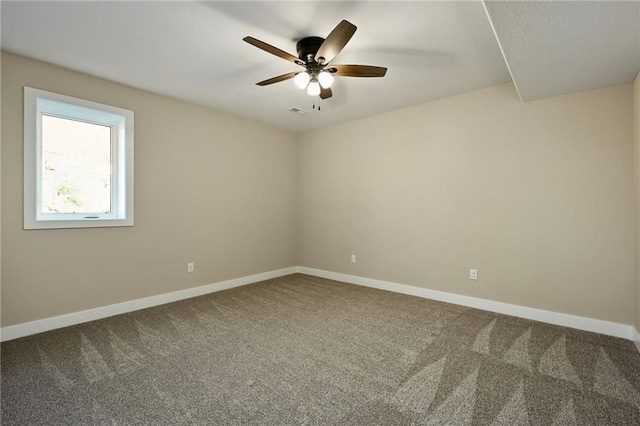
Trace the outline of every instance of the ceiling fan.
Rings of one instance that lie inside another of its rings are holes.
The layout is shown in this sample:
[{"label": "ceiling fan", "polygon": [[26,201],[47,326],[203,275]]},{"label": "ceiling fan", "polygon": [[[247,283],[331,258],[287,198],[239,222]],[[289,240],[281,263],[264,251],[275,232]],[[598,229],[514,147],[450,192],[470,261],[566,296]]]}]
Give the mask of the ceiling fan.
[{"label": "ceiling fan", "polygon": [[305,71],[292,72],[278,76],[256,83],[260,86],[264,86],[294,78],[296,85],[302,89],[307,89],[307,93],[312,96],[319,96],[322,100],[332,97],[331,87],[334,76],[353,77],[384,77],[388,68],[368,65],[334,65],[330,63],[340,51],[344,48],[355,32],[358,27],[343,19],[325,39],[318,37],[306,37],[298,41],[296,47],[298,55],[297,57],[257,39],[247,36],[242,40],[267,52],[304,67]]}]

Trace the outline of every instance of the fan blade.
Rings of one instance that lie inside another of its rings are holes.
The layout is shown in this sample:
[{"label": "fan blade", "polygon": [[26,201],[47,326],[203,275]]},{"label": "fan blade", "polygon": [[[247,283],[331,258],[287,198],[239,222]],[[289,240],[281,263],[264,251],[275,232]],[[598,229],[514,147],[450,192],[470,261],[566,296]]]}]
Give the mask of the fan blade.
[{"label": "fan blade", "polygon": [[285,74],[275,77],[256,83],[256,85],[263,86],[264,86],[279,82],[295,77],[295,75],[299,73],[296,72],[292,72]]},{"label": "fan blade", "polygon": [[321,87],[320,98],[322,99],[326,99],[332,97],[332,91],[330,88],[326,88],[326,89]]},{"label": "fan blade", "polygon": [[375,66],[366,65],[332,65],[327,69],[336,76],[351,77],[384,77],[388,68]]},{"label": "fan blade", "polygon": [[351,38],[355,32],[357,28],[356,26],[345,20],[341,21],[327,37],[318,50],[315,56],[316,61],[321,64],[328,64],[341,51]]},{"label": "fan blade", "polygon": [[274,55],[295,63],[299,65],[304,65],[304,62],[298,58],[286,52],[266,43],[252,37],[248,36],[242,40],[256,47]]}]

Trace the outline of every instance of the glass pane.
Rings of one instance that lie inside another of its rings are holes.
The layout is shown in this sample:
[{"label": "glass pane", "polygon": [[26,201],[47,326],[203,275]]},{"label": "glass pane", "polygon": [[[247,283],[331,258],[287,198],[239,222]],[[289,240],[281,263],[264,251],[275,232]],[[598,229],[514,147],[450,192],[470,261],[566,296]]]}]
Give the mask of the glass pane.
[{"label": "glass pane", "polygon": [[78,213],[87,214],[110,213],[111,209],[111,127],[51,116],[42,115],[42,213]]}]

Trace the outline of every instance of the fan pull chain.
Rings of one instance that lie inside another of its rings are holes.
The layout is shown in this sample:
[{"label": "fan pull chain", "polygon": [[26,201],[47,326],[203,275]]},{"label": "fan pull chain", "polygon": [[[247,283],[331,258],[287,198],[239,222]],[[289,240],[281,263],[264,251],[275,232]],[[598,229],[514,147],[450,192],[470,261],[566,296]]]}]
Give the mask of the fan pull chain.
[{"label": "fan pull chain", "polygon": [[[320,98],[318,100],[317,110],[320,111],[321,111]],[[312,105],[312,107],[315,111],[316,109],[316,103],[315,98]]]}]

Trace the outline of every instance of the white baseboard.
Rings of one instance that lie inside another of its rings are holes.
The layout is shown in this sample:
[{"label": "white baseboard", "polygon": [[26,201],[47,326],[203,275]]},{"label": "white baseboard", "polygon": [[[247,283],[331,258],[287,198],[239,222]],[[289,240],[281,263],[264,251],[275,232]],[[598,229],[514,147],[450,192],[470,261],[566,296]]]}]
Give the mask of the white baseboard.
[{"label": "white baseboard", "polygon": [[295,273],[297,272],[297,266],[281,269],[206,285],[173,292],[125,302],[54,317],[6,327],[0,328],[0,341],[6,341],[39,333],[112,316],[177,301],[245,285],[265,280]]},{"label": "white baseboard", "polygon": [[299,272],[305,274],[368,287],[435,300],[538,321],[633,340],[640,352],[640,334],[633,326],[515,305],[395,283],[305,267],[296,266],[229,280],[188,289],[130,301],[16,325],[0,328],[0,341],[6,341],[39,333],[125,313],[207,294]]},{"label": "white baseboard", "polygon": [[[635,341],[640,351],[640,337],[632,326],[600,320],[560,313],[499,302],[466,296],[384,281],[305,267],[297,267],[298,272],[310,275],[363,286],[435,300],[479,309],[542,322],[613,336]],[[635,336],[639,339],[634,339],[634,330]]]}]

